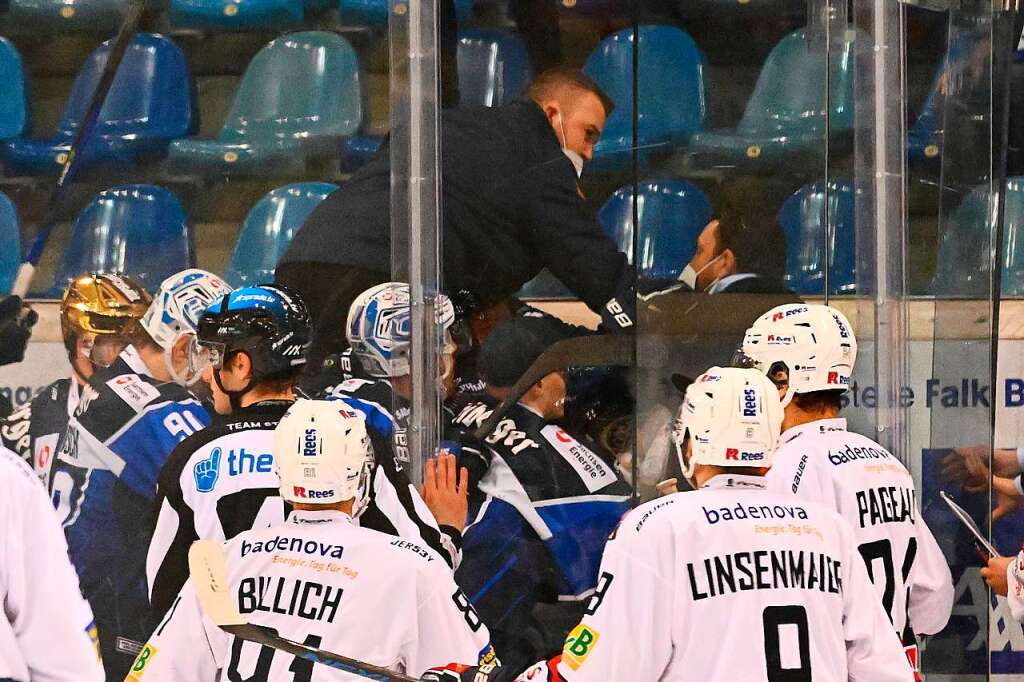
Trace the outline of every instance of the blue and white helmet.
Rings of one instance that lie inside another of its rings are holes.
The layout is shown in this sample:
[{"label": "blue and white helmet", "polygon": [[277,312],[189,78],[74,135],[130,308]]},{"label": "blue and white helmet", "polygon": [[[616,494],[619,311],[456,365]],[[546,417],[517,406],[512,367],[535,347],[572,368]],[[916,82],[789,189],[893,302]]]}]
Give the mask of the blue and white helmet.
[{"label": "blue and white helmet", "polygon": [[[357,357],[365,372],[371,376],[379,378],[403,376],[410,372],[409,351],[411,336],[410,292],[408,283],[388,282],[373,287],[363,292],[350,306],[346,327],[346,336],[353,353]],[[436,306],[437,322],[447,333],[455,319],[454,307],[446,295],[438,295]]]},{"label": "blue and white helmet", "polygon": [[171,357],[172,349],[182,335],[190,335],[194,337],[199,319],[207,308],[232,290],[231,286],[218,276],[200,269],[188,269],[171,276],[162,282],[150,306],[139,322],[157,345],[164,349],[167,368],[175,382],[190,386],[197,381],[202,371],[202,367],[188,367],[183,377],[175,368]]}]

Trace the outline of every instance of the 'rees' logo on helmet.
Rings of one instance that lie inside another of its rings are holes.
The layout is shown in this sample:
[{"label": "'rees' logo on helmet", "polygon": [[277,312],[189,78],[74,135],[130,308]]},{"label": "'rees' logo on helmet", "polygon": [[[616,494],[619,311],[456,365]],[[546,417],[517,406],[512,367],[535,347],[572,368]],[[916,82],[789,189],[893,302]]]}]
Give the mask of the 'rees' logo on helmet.
[{"label": "'rees' logo on helmet", "polygon": [[697,380],[701,383],[712,382],[716,382],[721,381],[721,376],[716,374],[704,374]]},{"label": "'rees' logo on helmet", "polygon": [[830,385],[838,385],[845,386],[849,384],[849,377],[842,375],[834,371],[830,371],[827,375],[827,383]]},{"label": "'rees' logo on helmet", "polygon": [[804,306],[799,307],[773,313],[771,320],[772,322],[776,322],[782,320],[791,316],[801,314],[807,312],[808,308]]},{"label": "'rees' logo on helmet", "polygon": [[725,458],[728,460],[739,460],[739,453],[738,449],[734,448],[727,448],[725,454]]},{"label": "'rees' logo on helmet", "polygon": [[789,335],[769,334],[766,339],[766,343],[771,344],[777,344],[786,345],[795,343],[795,336]]},{"label": "'rees' logo on helmet", "polygon": [[317,455],[317,430],[314,428],[305,429],[302,454],[306,457],[312,457]]},{"label": "'rees' logo on helmet", "polygon": [[321,490],[309,489],[299,486],[293,486],[293,495],[300,498],[307,499],[321,499],[330,497],[333,493],[328,490]]},{"label": "'rees' logo on helmet", "polygon": [[757,402],[756,391],[751,388],[745,388],[743,392],[743,404],[742,413],[744,417],[757,417]]}]

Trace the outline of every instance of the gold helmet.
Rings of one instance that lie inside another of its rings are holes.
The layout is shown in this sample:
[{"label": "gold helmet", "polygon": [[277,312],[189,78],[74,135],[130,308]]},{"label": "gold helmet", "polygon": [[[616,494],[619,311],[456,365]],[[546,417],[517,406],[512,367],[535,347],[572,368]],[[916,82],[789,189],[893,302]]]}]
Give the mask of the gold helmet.
[{"label": "gold helmet", "polygon": [[86,273],[74,278],[69,284],[61,303],[60,318],[64,344],[70,356],[75,356],[79,338],[84,340],[84,348],[79,352],[95,365],[107,367],[126,344],[126,340],[112,348],[108,346],[101,353],[96,346],[96,337],[110,337],[111,341],[122,340],[147,310],[152,300],[150,294],[138,283],[126,275],[111,273]]}]

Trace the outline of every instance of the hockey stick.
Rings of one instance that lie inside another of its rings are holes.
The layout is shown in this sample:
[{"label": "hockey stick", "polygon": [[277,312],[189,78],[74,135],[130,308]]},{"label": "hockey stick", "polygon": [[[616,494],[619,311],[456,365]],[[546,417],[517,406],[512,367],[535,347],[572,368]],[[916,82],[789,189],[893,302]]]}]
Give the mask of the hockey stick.
[{"label": "hockey stick", "polygon": [[35,271],[63,205],[65,196],[77,166],[75,162],[91,134],[126,51],[140,23],[144,8],[144,0],[131,0],[127,13],[112,44],[95,90],[77,128],[57,179],[55,190],[38,231],[17,273],[11,293],[24,298],[28,291]]},{"label": "hockey stick", "polygon": [[543,352],[513,386],[511,392],[493,411],[486,421],[473,433],[475,437],[482,440],[488,436],[513,405],[539,380],[550,373],[576,366],[631,366],[633,362],[632,355],[633,337],[625,335],[592,335],[564,339],[553,344]]},{"label": "hockey stick", "polygon": [[380,682],[417,682],[416,678],[411,677],[324,650],[308,646],[279,636],[271,629],[249,623],[238,610],[230,593],[226,576],[225,561],[222,544],[207,540],[200,540],[193,543],[189,551],[189,563],[191,578],[203,612],[219,627],[230,634],[241,639],[254,642],[317,663]]}]

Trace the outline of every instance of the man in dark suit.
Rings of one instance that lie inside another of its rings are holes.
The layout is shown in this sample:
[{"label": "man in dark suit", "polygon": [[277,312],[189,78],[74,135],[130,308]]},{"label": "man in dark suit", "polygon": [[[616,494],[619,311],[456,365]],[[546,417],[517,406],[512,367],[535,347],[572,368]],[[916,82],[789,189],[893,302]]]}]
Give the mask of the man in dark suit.
[{"label": "man in dark suit", "polygon": [[[445,292],[465,309],[483,309],[504,301],[546,266],[593,310],[600,313],[610,331],[632,331],[635,301],[633,269],[586,208],[578,180],[584,162],[589,160],[613,104],[594,82],[578,70],[561,68],[545,72],[529,87],[526,98],[498,108],[476,107],[443,111],[441,124],[442,262]],[[307,304],[316,324],[309,364],[316,368],[325,356],[344,347],[344,321],[351,301],[366,288],[390,279],[390,150],[386,142],[379,154],[316,208],[296,235],[277,268],[275,280],[296,290]]]}]

